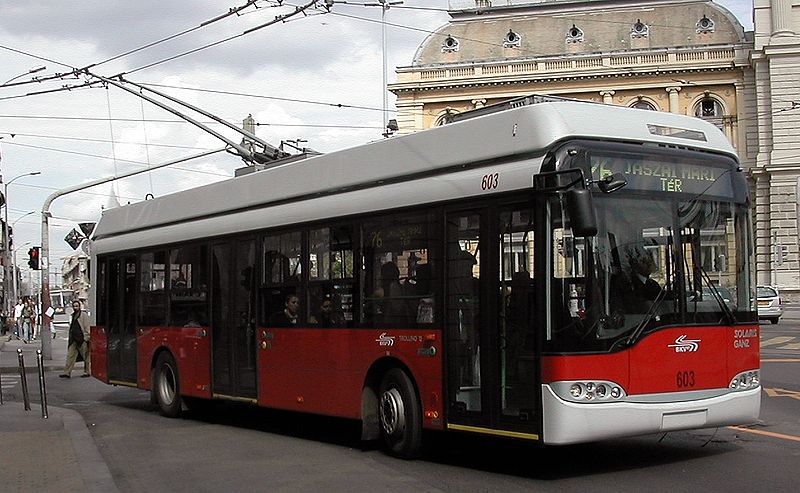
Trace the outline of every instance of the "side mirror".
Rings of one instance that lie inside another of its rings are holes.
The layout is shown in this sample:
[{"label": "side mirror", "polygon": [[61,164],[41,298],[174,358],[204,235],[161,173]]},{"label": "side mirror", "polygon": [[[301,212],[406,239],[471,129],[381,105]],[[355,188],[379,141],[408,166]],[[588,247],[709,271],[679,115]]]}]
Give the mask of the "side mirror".
[{"label": "side mirror", "polygon": [[571,221],[571,229],[576,236],[583,237],[592,237],[597,235],[598,229],[593,207],[591,193],[588,189],[570,189],[566,194],[567,207]]}]

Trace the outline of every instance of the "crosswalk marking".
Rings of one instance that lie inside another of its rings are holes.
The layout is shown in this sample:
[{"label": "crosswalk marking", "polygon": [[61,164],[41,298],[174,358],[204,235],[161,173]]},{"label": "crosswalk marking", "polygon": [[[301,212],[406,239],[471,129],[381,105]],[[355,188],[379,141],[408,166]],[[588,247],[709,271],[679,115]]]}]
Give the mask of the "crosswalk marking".
[{"label": "crosswalk marking", "polygon": [[4,375],[0,376],[0,380],[2,383],[2,390],[13,389],[18,385],[20,381],[20,377],[17,375]]},{"label": "crosswalk marking", "polygon": [[785,343],[794,339],[794,337],[788,337],[782,336],[780,337],[774,337],[765,341],[762,341],[760,345],[763,347],[781,344]]}]

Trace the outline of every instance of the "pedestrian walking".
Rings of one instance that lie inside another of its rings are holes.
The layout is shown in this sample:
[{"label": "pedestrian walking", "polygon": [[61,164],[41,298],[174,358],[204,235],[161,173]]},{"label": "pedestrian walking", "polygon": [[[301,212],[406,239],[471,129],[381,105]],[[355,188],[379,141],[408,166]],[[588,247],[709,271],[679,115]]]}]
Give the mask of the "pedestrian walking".
[{"label": "pedestrian walking", "polygon": [[[13,334],[19,341],[22,327],[22,313],[24,306],[23,298],[19,298],[14,308],[14,323]],[[8,340],[10,341],[12,338],[12,334],[10,334]]]},{"label": "pedestrian walking", "polygon": [[23,306],[21,314],[22,322],[22,332],[19,337],[26,343],[30,342],[33,334],[33,329],[35,325],[35,311],[32,300],[30,298],[26,300]]},{"label": "pedestrian walking", "polygon": [[61,378],[70,378],[72,370],[80,353],[84,361],[84,373],[80,376],[85,377],[89,377],[91,372],[90,361],[89,343],[90,339],[90,322],[88,314],[82,309],[79,301],[76,300],[72,302],[72,313],[68,337],[68,346],[66,362],[64,372],[58,376]]}]

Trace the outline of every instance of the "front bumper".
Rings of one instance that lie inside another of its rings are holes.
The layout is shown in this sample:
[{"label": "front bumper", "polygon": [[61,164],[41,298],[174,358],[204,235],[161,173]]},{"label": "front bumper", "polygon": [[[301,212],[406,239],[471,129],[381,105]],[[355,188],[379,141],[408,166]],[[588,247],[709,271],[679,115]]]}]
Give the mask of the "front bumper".
[{"label": "front bumper", "polygon": [[664,401],[638,402],[621,401],[609,403],[577,403],[569,402],[558,397],[548,385],[544,383],[542,387],[543,407],[543,444],[573,444],[627,436],[633,436],[661,432],[751,423],[757,419],[760,411],[761,387],[745,391],[733,391],[707,398],[678,401],[679,393],[662,395]]}]

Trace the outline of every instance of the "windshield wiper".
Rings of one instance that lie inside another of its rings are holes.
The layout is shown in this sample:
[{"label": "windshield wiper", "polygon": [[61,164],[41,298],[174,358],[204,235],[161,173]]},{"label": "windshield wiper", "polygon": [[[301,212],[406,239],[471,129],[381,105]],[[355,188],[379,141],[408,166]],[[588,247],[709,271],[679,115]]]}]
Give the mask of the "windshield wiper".
[{"label": "windshield wiper", "polygon": [[636,342],[642,334],[647,326],[655,315],[665,299],[667,291],[666,286],[662,286],[660,291],[654,300],[650,308],[647,312],[642,320],[629,337],[625,341],[625,346],[631,346],[636,343]]},{"label": "windshield wiper", "polygon": [[737,321],[733,312],[727,304],[715,285],[713,283],[710,277],[700,264],[697,269],[701,272],[701,277],[705,282],[717,302],[721,308],[725,318],[729,325],[734,325]]}]

